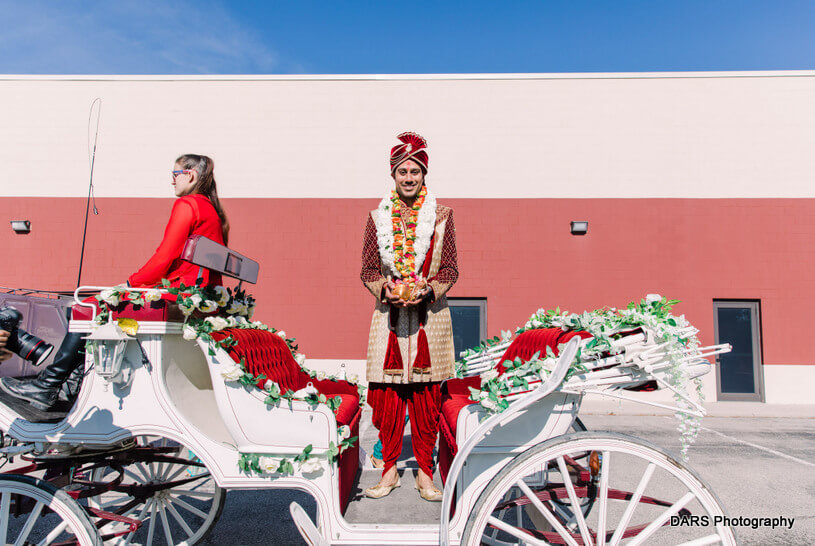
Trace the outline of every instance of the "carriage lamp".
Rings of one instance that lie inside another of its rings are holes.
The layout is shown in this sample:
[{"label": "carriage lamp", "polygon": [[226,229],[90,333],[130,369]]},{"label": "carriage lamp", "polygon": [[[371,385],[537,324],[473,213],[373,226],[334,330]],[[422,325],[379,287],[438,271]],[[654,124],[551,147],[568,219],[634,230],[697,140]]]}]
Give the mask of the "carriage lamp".
[{"label": "carriage lamp", "polygon": [[11,220],[10,223],[12,228],[15,233],[20,234],[26,234],[30,232],[31,222],[28,220]]},{"label": "carriage lamp", "polygon": [[570,224],[570,231],[572,235],[586,235],[588,228],[588,221],[572,221]]},{"label": "carriage lamp", "polygon": [[91,335],[84,338],[89,341],[96,372],[107,381],[105,386],[116,378],[120,373],[127,342],[134,338],[127,335],[116,322],[109,322],[97,328]]}]

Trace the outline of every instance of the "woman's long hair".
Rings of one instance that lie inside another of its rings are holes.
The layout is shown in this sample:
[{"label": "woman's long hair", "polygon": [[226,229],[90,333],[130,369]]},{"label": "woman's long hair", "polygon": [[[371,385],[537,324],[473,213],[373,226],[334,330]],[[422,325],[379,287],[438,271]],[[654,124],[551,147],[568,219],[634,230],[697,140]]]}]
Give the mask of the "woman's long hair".
[{"label": "woman's long hair", "polygon": [[195,170],[198,174],[197,182],[190,192],[190,194],[201,194],[207,197],[214,207],[221,222],[224,245],[228,244],[229,223],[223,207],[218,197],[216,182],[214,176],[214,161],[208,156],[193,154],[184,154],[177,158],[175,162],[187,170]]}]

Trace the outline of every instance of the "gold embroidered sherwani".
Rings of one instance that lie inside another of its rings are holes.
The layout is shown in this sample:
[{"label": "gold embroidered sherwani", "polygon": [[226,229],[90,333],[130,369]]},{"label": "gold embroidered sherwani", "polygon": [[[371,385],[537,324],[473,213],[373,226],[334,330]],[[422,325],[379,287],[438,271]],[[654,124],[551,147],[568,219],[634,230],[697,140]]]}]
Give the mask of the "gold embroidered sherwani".
[{"label": "gold embroidered sherwani", "polygon": [[[396,308],[383,301],[383,290],[389,270],[380,255],[375,218],[377,211],[373,211],[369,214],[365,231],[362,261],[361,279],[376,300],[370,331],[367,358],[367,378],[368,382],[395,383],[435,382],[453,377],[455,359],[451,321],[446,294],[458,278],[457,256],[452,208],[436,204],[435,226],[431,247],[426,254],[430,259],[430,265],[426,277],[434,295],[418,305],[407,308]],[[383,373],[390,329],[396,334],[403,364],[402,374]],[[422,319],[427,339],[431,365],[429,372],[423,373],[413,368],[418,346],[417,339]],[[399,200],[402,219],[407,221],[411,209]]]}]

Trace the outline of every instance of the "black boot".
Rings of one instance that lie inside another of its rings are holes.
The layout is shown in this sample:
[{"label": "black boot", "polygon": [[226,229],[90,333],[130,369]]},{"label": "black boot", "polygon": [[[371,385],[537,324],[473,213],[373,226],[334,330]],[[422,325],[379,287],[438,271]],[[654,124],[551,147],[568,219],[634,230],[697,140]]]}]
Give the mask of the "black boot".
[{"label": "black boot", "polygon": [[67,333],[54,359],[53,363],[40,372],[34,380],[21,380],[8,377],[0,378],[0,388],[6,393],[16,398],[28,402],[37,408],[46,411],[53,409],[58,400],[61,387],[76,368],[80,367],[83,361],[85,341],[80,333]]},{"label": "black boot", "polygon": [[80,391],[84,379],[85,373],[84,366],[80,364],[72,373],[62,386],[59,393],[58,398],[60,403],[69,407],[73,405]]}]

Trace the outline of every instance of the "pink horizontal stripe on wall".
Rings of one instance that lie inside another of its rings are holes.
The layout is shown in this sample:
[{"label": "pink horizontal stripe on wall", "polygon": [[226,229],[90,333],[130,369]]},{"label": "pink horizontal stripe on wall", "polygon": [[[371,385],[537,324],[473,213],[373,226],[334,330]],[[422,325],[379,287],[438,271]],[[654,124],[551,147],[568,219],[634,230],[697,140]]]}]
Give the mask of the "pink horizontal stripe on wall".
[{"label": "pink horizontal stripe on wall", "polygon": [[[577,311],[624,304],[654,292],[683,301],[674,309],[700,328],[702,343],[713,343],[713,299],[761,299],[764,363],[769,364],[808,364],[814,361],[809,345],[815,290],[811,287],[815,260],[815,199],[440,199],[455,210],[461,278],[449,296],[487,298],[489,334],[521,325],[539,307]],[[366,213],[377,205],[376,199],[229,199],[224,201],[232,227],[229,246],[261,262],[259,282],[249,290],[259,299],[256,317],[297,337],[302,351],[310,358],[364,358],[373,298],[358,281],[361,243]],[[60,290],[73,290],[77,275],[85,201],[77,198],[3,198],[0,202],[0,243],[4,252],[0,280],[2,286]],[[97,199],[100,216],[90,215],[82,284],[117,284],[141,266],[159,244],[172,204],[172,199],[104,199]],[[31,234],[19,236],[11,231],[8,220],[31,220]],[[569,221],[588,220],[587,236],[570,236]]]}]

